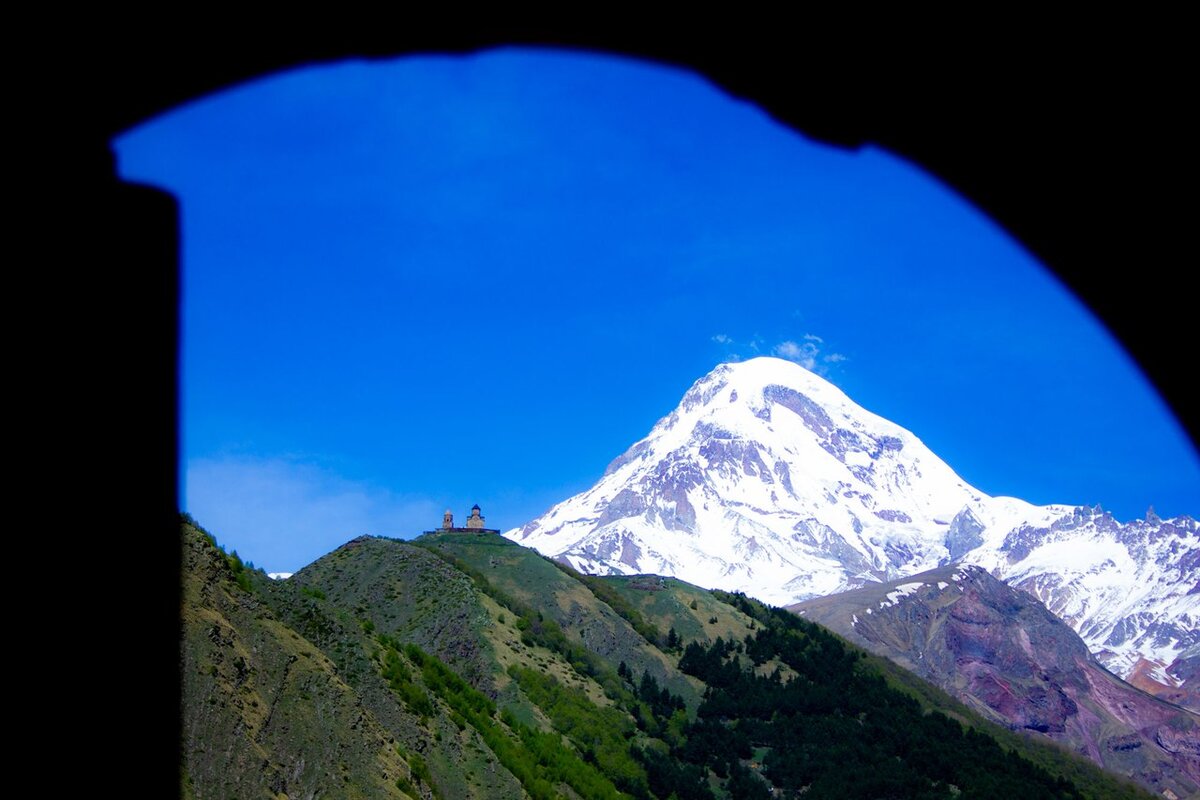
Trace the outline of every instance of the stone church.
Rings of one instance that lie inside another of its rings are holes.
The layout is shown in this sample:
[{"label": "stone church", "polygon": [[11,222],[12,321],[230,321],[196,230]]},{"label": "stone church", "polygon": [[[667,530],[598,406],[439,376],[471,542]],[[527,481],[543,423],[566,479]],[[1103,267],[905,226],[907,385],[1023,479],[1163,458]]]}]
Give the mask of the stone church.
[{"label": "stone church", "polygon": [[438,532],[456,532],[469,533],[500,534],[499,530],[485,527],[485,518],[482,516],[480,506],[476,503],[471,509],[465,527],[458,527],[454,525],[452,512],[448,509],[444,512],[442,525]]}]

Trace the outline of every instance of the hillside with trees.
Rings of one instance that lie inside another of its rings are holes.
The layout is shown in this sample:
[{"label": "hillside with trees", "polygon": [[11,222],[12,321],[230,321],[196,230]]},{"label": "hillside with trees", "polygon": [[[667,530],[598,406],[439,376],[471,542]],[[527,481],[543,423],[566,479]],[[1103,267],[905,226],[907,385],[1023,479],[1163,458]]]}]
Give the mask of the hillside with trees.
[{"label": "hillside with trees", "polygon": [[671,579],[583,577],[497,535],[431,534],[409,541],[360,536],[281,582],[221,551],[214,538],[185,517],[182,667],[182,796],[199,799],[220,797],[599,798],[768,798],[1132,798],[1150,795],[1064,751],[1031,743],[983,720],[931,686],[811,622],[740,596],[714,593]]}]

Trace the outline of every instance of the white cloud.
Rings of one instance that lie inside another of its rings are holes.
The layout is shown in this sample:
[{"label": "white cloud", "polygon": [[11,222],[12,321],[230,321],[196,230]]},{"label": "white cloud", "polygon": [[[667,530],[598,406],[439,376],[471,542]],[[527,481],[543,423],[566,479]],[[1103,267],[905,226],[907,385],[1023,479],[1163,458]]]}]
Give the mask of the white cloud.
[{"label": "white cloud", "polygon": [[827,365],[839,363],[846,360],[846,356],[840,353],[822,354],[820,346],[824,345],[824,339],[814,334],[803,334],[801,343],[791,340],[786,340],[776,344],[772,350],[774,355],[797,363],[809,370],[823,376],[828,377]]},{"label": "white cloud", "polygon": [[[825,342],[823,338],[815,334],[806,333],[801,336],[801,341],[784,340],[768,348],[760,337],[756,336],[739,346],[752,350],[751,357],[765,351],[772,355],[792,361],[820,375],[828,377],[827,365],[839,363],[847,360],[845,355],[838,353],[822,354],[821,349]],[[726,353],[725,360],[735,362],[741,360],[741,356],[731,350],[740,345],[731,336],[722,333],[712,336],[711,340],[725,346]]]},{"label": "white cloud", "polygon": [[774,349],[775,354],[783,358],[794,359],[801,357],[803,354],[803,348],[795,342],[790,341],[784,341],[776,345]]},{"label": "white cloud", "polygon": [[806,341],[802,344],[789,340],[776,344],[772,352],[777,356],[797,363],[811,371],[815,371],[817,364],[816,358],[818,351],[817,346],[810,341]]},{"label": "white cloud", "polygon": [[316,465],[283,458],[232,457],[191,460],[185,467],[185,509],[228,550],[237,550],[240,556],[269,571],[294,571],[357,536],[367,533],[407,538],[440,524],[442,508],[428,498],[402,496],[383,488],[349,480]]}]

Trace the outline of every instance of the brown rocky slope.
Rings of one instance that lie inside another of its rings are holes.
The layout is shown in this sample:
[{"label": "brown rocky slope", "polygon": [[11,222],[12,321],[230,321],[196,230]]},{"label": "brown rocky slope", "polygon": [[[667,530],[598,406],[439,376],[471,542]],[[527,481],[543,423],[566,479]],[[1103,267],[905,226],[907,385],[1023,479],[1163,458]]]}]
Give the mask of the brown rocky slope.
[{"label": "brown rocky slope", "polygon": [[1032,596],[1001,583],[980,567],[948,566],[902,579],[797,604],[789,608],[908,668],[1008,727],[1053,739],[1117,773],[1122,774],[1167,797],[1194,797],[1200,794],[1200,717],[1125,683],[1102,666],[1073,631]]}]

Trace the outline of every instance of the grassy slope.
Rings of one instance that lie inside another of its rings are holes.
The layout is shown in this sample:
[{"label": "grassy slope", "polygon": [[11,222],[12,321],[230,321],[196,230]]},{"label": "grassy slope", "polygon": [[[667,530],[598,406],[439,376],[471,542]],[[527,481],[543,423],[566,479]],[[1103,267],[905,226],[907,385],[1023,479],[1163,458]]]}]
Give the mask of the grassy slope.
[{"label": "grassy slope", "polygon": [[488,693],[491,688],[493,656],[488,652],[484,631],[488,625],[488,615],[470,579],[423,549],[392,540],[364,538],[351,541],[298,572],[288,583],[320,591],[331,605],[353,615],[356,619],[369,621],[375,631],[417,644],[446,663],[475,687]]},{"label": "grassy slope", "polygon": [[568,637],[600,656],[614,668],[622,661],[638,676],[647,671],[672,692],[682,697],[693,708],[698,704],[701,690],[697,682],[678,671],[675,659],[649,643],[625,620],[583,584],[534,551],[498,536],[485,536],[466,534],[432,534],[417,539],[422,545],[459,559],[482,574],[495,587],[553,619]]},{"label": "grassy slope", "polygon": [[[713,642],[719,637],[727,641],[742,641],[757,630],[758,624],[753,618],[716,597],[712,592],[674,578],[665,578],[657,576],[606,576],[601,579],[619,593],[649,621],[665,631],[675,630],[680,643],[680,649],[689,642]],[[794,674],[788,667],[777,660],[771,659],[757,669],[758,674],[768,675],[778,669],[785,680]]]},{"label": "grassy slope", "polygon": [[673,628],[683,641],[715,640],[719,636],[725,639],[741,640],[756,628],[753,619],[714,597],[712,593],[674,578],[662,578],[655,576],[606,576],[602,580],[614,588],[659,628],[665,632]]},{"label": "grassy slope", "polygon": [[[445,798],[501,798],[526,796],[518,781],[502,766],[473,726],[458,727],[445,703],[431,697],[436,713],[423,720],[398,701],[378,673],[381,648],[375,637],[381,633],[402,642],[412,642],[443,661],[474,687],[493,697],[510,681],[490,637],[496,615],[495,605],[477,591],[469,578],[425,550],[387,539],[361,539],[350,542],[300,571],[289,581],[272,587],[277,595],[291,593],[293,606],[297,602],[317,608],[328,626],[349,632],[355,644],[341,647],[343,670],[363,677],[361,688],[365,701],[389,722],[407,752],[420,754]],[[327,645],[336,649],[343,643],[339,636],[326,636]],[[415,684],[422,685],[420,670],[409,665]]]},{"label": "grassy slope", "polygon": [[[246,681],[227,659],[216,670],[224,684],[218,690],[197,685],[216,658],[197,640],[185,694],[190,710],[215,692],[237,711],[225,725],[229,733],[201,737],[208,751],[190,764],[188,774],[196,784],[221,790],[194,796],[265,796],[260,785],[279,773],[299,751],[323,790],[334,796],[403,796],[395,786],[398,778],[417,795],[468,798],[528,796],[476,729],[425,685],[417,664],[400,655],[415,688],[431,700],[432,713],[415,713],[382,678],[384,652],[377,634],[386,633],[395,642],[414,642],[449,665],[499,706],[489,727],[514,741],[516,728],[500,721],[499,709],[509,709],[521,724],[550,731],[553,712],[532,702],[508,671],[513,666],[548,674],[591,704],[628,719],[596,682],[558,653],[531,641],[513,612],[482,591],[479,582],[453,566],[454,559],[485,578],[495,594],[506,594],[560,624],[566,637],[603,657],[612,669],[622,660],[638,674],[645,669],[696,707],[698,681],[677,671],[678,657],[647,642],[646,631],[675,629],[680,641],[740,640],[760,626],[751,615],[704,590],[670,578],[604,578],[602,588],[590,588],[539,555],[499,537],[437,534],[414,543],[366,538],[351,542],[281,583],[250,572],[255,593],[246,593],[229,575],[213,577],[229,565],[211,544],[196,545],[210,565],[189,564],[189,596],[184,612],[205,621],[187,625],[189,640],[208,638],[214,593],[223,593],[222,614],[237,617],[237,608],[258,622],[245,652],[257,650],[256,689],[239,689]],[[1096,798],[1141,796],[1135,788],[1118,786],[1087,762],[1051,748],[1038,747],[985,721],[932,686],[887,661],[868,655],[862,663],[929,709],[937,709],[989,733],[1055,774],[1069,777]],[[266,684],[277,686],[276,714],[286,721],[287,737],[258,736],[266,724],[250,700],[268,701]],[[269,768],[258,769],[259,749],[216,765],[211,752],[224,750],[239,732],[264,750]],[[626,617],[637,616],[640,633],[596,595],[611,597],[613,601]],[[281,663],[288,663],[298,682],[280,682]],[[229,623],[243,639],[246,620]],[[573,796],[564,783],[551,793]],[[354,711],[341,716],[342,700]],[[405,761],[419,757],[415,771]],[[345,743],[334,752],[328,742]],[[414,771],[428,776],[424,785]]]},{"label": "grassy slope", "polygon": [[[612,702],[597,683],[575,669],[561,654],[522,639],[517,616],[480,590],[471,578],[431,551],[397,539],[356,539],[297,573],[290,581],[270,588],[275,596],[290,592],[296,602],[323,609],[327,627],[342,618],[369,635],[383,634],[399,642],[413,642],[445,663],[472,686],[509,711],[523,724],[546,732],[554,727],[544,711],[532,703],[509,673],[511,666],[529,668],[554,677],[561,685],[580,692],[593,706],[610,707]],[[475,729],[469,724],[459,733],[444,726],[433,731],[434,745],[424,757],[445,797],[503,797],[521,793],[519,785],[496,786],[495,774],[515,782],[481,740],[457,745],[450,733],[470,737]],[[346,658],[340,666],[352,674],[365,673]],[[525,551],[559,579],[566,578],[535,555]],[[339,647],[338,636],[325,636],[333,648]],[[465,548],[476,561],[482,556],[471,547]],[[481,537],[469,537],[468,544],[478,545]],[[369,676],[364,682],[368,686],[379,681]],[[559,786],[556,791],[569,794],[569,787]],[[436,729],[437,719],[426,723]]]},{"label": "grassy slope", "polygon": [[182,660],[181,669],[183,709],[182,751],[185,795],[198,798],[306,796],[312,794],[357,798],[407,796],[396,787],[396,780],[409,777],[409,769],[389,741],[392,736],[362,707],[353,689],[340,678],[332,662],[320,650],[275,617],[254,595],[239,586],[226,558],[201,531],[185,525]]}]

